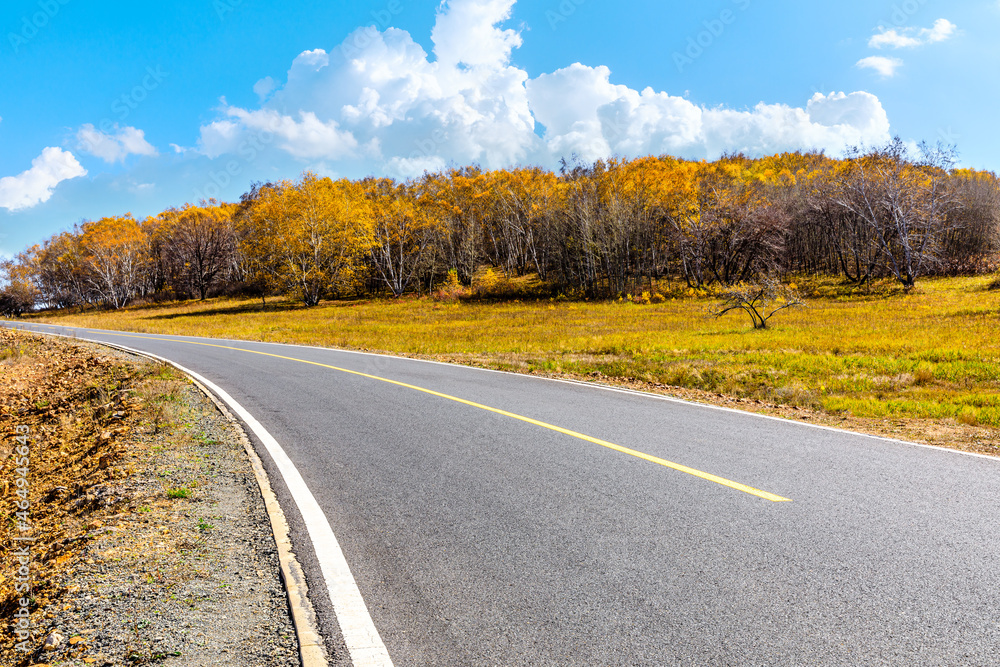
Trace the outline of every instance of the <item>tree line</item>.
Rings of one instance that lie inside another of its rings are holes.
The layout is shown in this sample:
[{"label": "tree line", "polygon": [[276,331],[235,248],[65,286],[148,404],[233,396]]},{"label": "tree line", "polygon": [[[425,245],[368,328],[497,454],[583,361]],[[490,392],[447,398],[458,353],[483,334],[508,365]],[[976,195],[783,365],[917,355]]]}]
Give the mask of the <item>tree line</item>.
[{"label": "tree line", "polygon": [[382,178],[332,180],[307,173],[297,180],[254,184],[238,203],[199,202],[138,220],[129,214],[83,222],[28,249],[1,265],[0,309],[9,316],[39,306],[62,308],[83,305],[117,308],[148,299],[202,299],[221,294],[292,296],[311,306],[325,299],[427,293],[445,284],[467,284],[485,266],[509,280],[533,275],[544,290],[581,297],[606,298],[652,290],[663,280],[679,281],[694,289],[800,274],[838,276],[857,285],[890,277],[909,289],[923,276],[991,271],[1000,241],[1000,184],[994,173],[956,168],[950,151],[922,145],[916,157],[900,139],[878,147],[849,149],[842,160],[800,151],[753,159],[737,153],[712,161],[690,161],[667,156],[607,160],[586,164],[564,162],[558,173],[535,167],[488,171],[475,167],[454,168],[405,182]]}]

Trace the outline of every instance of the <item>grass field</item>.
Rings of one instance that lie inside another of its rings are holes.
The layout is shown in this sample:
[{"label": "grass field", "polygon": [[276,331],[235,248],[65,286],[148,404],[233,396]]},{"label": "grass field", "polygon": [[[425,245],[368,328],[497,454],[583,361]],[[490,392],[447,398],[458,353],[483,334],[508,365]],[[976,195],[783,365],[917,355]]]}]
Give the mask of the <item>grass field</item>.
[{"label": "grass field", "polygon": [[778,313],[767,330],[752,330],[749,319],[734,313],[719,319],[708,316],[713,300],[693,298],[646,305],[612,302],[443,303],[428,299],[333,302],[309,309],[287,302],[270,303],[264,312],[259,301],[222,299],[104,312],[35,315],[38,320],[62,325],[306,344],[416,355],[523,372],[565,374],[615,383],[678,387],[767,403],[811,409],[826,415],[877,419],[898,418],[945,420],[961,425],[1000,427],[1000,291],[989,291],[990,277],[924,280],[914,294],[846,295],[807,298],[805,307]]}]

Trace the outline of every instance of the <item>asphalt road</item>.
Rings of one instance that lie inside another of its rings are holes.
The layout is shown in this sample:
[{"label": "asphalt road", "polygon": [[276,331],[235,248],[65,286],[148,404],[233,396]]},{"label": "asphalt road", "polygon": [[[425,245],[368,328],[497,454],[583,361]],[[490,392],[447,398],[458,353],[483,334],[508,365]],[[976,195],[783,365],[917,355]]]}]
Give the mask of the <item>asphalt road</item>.
[{"label": "asphalt road", "polygon": [[[142,349],[175,361],[218,384],[255,416],[289,454],[329,521],[389,654],[396,665],[1000,665],[1000,461],[626,392],[447,365],[295,346],[74,330],[75,336]],[[281,481],[275,480],[331,651],[345,655],[332,605],[324,596],[315,553]],[[756,490],[791,501],[773,502],[751,492]],[[64,332],[61,328],[34,325],[37,330]],[[658,459],[692,468],[688,473]]]}]

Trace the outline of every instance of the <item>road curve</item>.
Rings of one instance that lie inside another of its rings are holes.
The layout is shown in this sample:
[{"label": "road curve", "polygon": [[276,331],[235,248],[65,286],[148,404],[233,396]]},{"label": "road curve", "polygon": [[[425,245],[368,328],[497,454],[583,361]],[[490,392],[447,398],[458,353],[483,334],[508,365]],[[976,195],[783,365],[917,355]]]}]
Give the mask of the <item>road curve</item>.
[{"label": "road curve", "polygon": [[[395,665],[1000,665],[1000,461],[629,392],[427,362],[307,347],[30,325],[18,327],[122,345],[163,356],[201,375],[233,397],[272,435],[293,462],[332,529],[390,658]],[[268,470],[293,529],[293,544],[303,564],[328,646],[343,664],[351,664],[332,601],[317,593],[326,590],[319,556],[273,461]]]}]

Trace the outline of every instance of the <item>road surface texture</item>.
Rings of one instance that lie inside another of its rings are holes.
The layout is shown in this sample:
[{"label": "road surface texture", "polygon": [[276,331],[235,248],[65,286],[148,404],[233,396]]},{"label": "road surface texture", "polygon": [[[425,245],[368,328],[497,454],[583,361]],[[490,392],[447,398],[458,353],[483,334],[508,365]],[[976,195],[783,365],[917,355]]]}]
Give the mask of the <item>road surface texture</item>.
[{"label": "road surface texture", "polygon": [[[280,443],[325,514],[393,665],[1000,665],[1000,460],[928,448],[629,392],[441,364],[314,348],[29,325],[24,328],[125,345],[171,359],[227,391]],[[293,527],[293,544],[304,566],[331,655],[346,665],[354,619],[338,622],[311,538],[274,463],[271,478]],[[389,664],[384,654],[352,651],[354,664]]]}]

